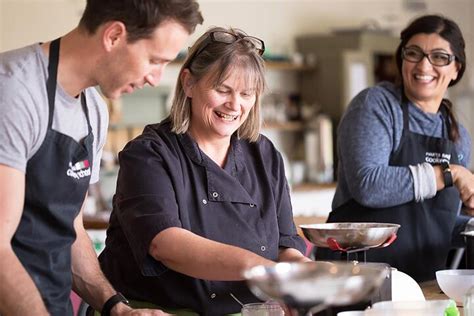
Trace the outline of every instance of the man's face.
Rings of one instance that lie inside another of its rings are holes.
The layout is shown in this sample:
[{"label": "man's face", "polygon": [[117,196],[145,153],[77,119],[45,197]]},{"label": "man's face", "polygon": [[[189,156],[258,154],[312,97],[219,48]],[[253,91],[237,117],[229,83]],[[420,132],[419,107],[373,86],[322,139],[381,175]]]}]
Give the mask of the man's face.
[{"label": "man's face", "polygon": [[144,85],[148,84],[152,86],[157,86],[160,82],[163,71],[166,65],[175,58],[187,40],[190,34],[182,25],[174,21],[170,20],[162,23],[154,32],[150,38],[139,40],[133,43],[128,43],[124,41],[112,50],[101,68],[98,82],[102,93],[107,97],[111,99],[116,99],[125,93],[130,93],[137,89],[143,88]]}]

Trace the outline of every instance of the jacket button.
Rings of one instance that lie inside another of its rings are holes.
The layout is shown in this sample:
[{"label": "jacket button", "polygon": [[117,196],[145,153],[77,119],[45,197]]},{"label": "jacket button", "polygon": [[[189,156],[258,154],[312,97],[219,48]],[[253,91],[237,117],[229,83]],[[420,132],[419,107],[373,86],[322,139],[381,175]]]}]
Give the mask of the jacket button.
[{"label": "jacket button", "polygon": [[214,294],[213,292],[210,296],[211,299],[214,299],[216,296],[215,292]]},{"label": "jacket button", "polygon": [[249,205],[251,208],[255,207],[255,204],[251,204]]},{"label": "jacket button", "polygon": [[220,195],[216,192],[213,192],[212,195],[215,199],[216,198]]},{"label": "jacket button", "polygon": [[203,199],[202,202],[203,204],[207,204],[208,203],[206,199]]},{"label": "jacket button", "polygon": [[266,249],[266,247],[265,246],[261,246],[261,250],[263,253]]}]

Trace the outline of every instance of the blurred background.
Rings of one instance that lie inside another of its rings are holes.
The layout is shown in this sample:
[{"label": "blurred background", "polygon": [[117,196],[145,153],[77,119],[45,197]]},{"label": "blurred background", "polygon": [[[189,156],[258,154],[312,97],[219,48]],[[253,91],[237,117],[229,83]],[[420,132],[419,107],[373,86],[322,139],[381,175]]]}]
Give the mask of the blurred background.
[{"label": "blurred background", "polygon": [[[239,0],[200,0],[200,4],[205,20],[188,42],[188,46],[210,26],[230,26],[240,28],[252,35],[263,39],[266,45],[267,75],[269,88],[263,100],[264,126],[263,133],[271,138],[284,155],[288,179],[291,185],[295,216],[326,218],[337,181],[334,175],[337,162],[335,135],[338,122],[350,99],[362,89],[382,80],[394,80],[396,73],[393,56],[400,32],[414,17],[429,13],[439,13],[451,18],[459,24],[466,38],[468,67],[463,80],[449,92],[460,120],[474,136],[474,69],[472,65],[474,36],[474,0]],[[158,122],[167,115],[173,89],[181,63],[179,59],[168,66],[159,88],[147,88],[109,104],[111,119],[109,136],[104,154],[101,181],[90,203],[90,215],[110,208],[110,201],[115,189],[115,179],[117,171],[116,156],[126,142],[140,133],[146,124]],[[77,25],[86,0],[0,0],[0,52],[37,42],[48,41],[65,33]]]}]

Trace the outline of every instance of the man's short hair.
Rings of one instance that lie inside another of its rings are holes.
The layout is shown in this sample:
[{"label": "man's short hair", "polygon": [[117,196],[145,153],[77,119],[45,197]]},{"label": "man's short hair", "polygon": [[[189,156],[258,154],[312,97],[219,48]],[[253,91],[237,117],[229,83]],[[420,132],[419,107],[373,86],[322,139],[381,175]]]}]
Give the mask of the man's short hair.
[{"label": "man's short hair", "polygon": [[199,9],[199,4],[194,0],[87,0],[86,7],[82,17],[78,25],[91,34],[94,34],[100,25],[110,21],[119,21],[125,24],[128,42],[134,42],[141,39],[150,38],[155,29],[163,22],[169,20],[175,21],[182,25],[190,34],[193,33],[197,24],[202,24],[203,18]]}]

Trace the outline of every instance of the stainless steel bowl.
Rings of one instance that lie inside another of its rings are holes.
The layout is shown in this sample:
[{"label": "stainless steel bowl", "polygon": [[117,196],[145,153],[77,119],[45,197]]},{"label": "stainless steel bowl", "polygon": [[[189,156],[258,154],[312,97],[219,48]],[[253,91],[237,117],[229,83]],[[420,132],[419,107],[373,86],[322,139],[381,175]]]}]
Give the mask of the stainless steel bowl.
[{"label": "stainless steel bowl", "polygon": [[328,239],[332,238],[343,248],[349,249],[370,248],[382,246],[392,235],[397,233],[397,232],[401,225],[386,223],[326,223],[320,224],[299,225],[305,237],[311,242],[318,247],[322,247],[329,248]]},{"label": "stainless steel bowl", "polygon": [[346,305],[355,303],[364,299],[380,286],[389,273],[388,265],[368,263],[368,264],[349,262],[330,262],[318,261],[307,263],[279,263],[272,267],[257,266],[244,272],[244,277],[247,281],[250,289],[255,295],[263,300],[272,299],[278,300],[290,306],[299,308],[304,307],[309,308],[320,305]]}]

